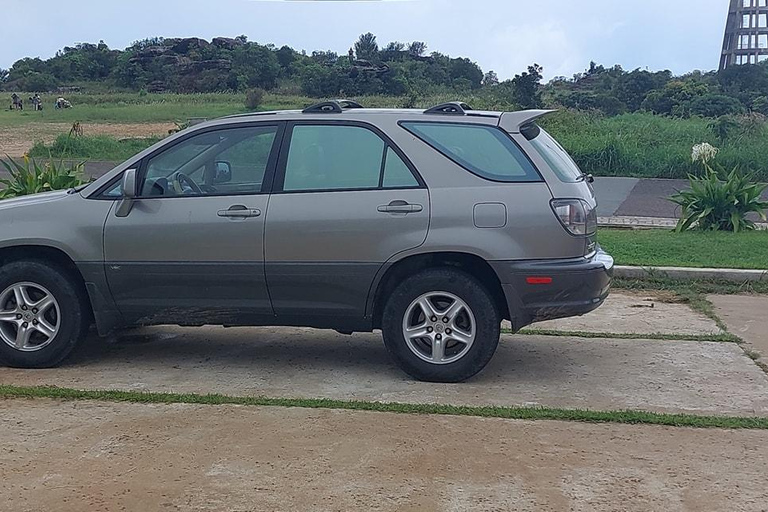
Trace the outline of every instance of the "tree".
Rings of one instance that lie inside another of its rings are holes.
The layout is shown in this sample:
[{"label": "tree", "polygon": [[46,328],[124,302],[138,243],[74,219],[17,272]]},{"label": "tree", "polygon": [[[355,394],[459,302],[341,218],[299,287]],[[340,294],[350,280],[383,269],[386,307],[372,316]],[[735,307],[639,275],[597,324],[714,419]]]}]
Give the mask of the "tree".
[{"label": "tree", "polygon": [[685,116],[689,115],[689,110],[690,104],[694,99],[709,93],[709,86],[703,83],[692,80],[674,80],[667,83],[663,88],[652,91],[647,95],[641,106],[645,110],[658,114],[667,115]]},{"label": "tree", "polygon": [[296,59],[296,53],[290,46],[284,45],[279,49],[275,51],[276,56],[279,64],[284,71],[287,71]]},{"label": "tree", "polygon": [[243,78],[240,82],[240,88],[245,87],[257,87],[269,90],[275,87],[281,69],[276,54],[265,46],[254,43],[248,43],[234,49],[231,54],[232,72]]},{"label": "tree", "polygon": [[361,35],[355,45],[355,50],[357,59],[373,61],[377,60],[379,48],[376,40],[376,36],[369,32]]},{"label": "tree", "polygon": [[528,71],[514,77],[511,81],[513,88],[513,100],[522,108],[528,109],[543,108],[543,103],[541,93],[541,84],[543,68],[539,64],[534,64],[528,67]]},{"label": "tree", "polygon": [[640,109],[642,103],[648,94],[653,90],[662,88],[671,78],[671,72],[667,71],[658,73],[653,73],[643,70],[637,69],[629,73],[624,73],[617,78],[613,91],[615,98],[624,104],[629,111],[636,111]]},{"label": "tree", "polygon": [[326,51],[313,51],[311,55],[311,59],[321,64],[326,65],[332,65],[336,63],[339,57],[337,53],[330,50]]},{"label": "tree", "polygon": [[457,87],[457,83],[461,83],[466,84],[458,88],[468,88],[475,89],[480,87],[484,76],[482,70],[478,65],[467,58],[457,58],[449,60],[449,74],[452,86]]},{"label": "tree", "polygon": [[6,82],[8,78],[9,74],[9,71],[5,69],[0,68],[0,84]]},{"label": "tree", "polygon": [[380,55],[381,59],[386,62],[397,61],[402,60],[405,49],[405,44],[396,41],[388,43],[388,44],[385,48],[381,50]]},{"label": "tree", "polygon": [[493,86],[499,84],[499,80],[497,74],[492,69],[485,74],[483,78],[482,85],[487,86]]},{"label": "tree", "polygon": [[725,116],[731,114],[738,114],[744,112],[744,107],[737,99],[720,94],[708,94],[696,98],[691,101],[689,105],[689,111],[691,115],[697,115],[705,117],[716,117]]},{"label": "tree", "polygon": [[22,87],[25,91],[36,92],[47,92],[56,88],[58,84],[56,78],[52,75],[48,73],[31,72],[22,79]]},{"label": "tree", "polygon": [[765,63],[754,65],[742,65],[730,66],[718,73],[717,78],[721,86],[724,93],[740,100],[746,106],[751,105],[752,101],[759,96],[763,96],[768,89],[768,68]]},{"label": "tree", "polygon": [[413,41],[412,43],[408,44],[407,49],[408,53],[415,57],[420,57],[424,55],[428,48],[426,43],[419,41]]}]

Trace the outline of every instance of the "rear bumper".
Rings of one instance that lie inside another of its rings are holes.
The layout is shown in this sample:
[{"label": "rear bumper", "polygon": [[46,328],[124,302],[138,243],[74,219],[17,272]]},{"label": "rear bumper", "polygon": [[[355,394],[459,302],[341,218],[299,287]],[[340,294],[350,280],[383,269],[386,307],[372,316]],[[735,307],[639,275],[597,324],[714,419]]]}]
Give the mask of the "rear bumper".
[{"label": "rear bumper", "polygon": [[534,322],[583,315],[592,311],[601,306],[609,294],[613,275],[614,262],[612,257],[600,249],[590,257],[562,260],[508,261],[490,262],[502,284],[513,326],[517,330]]}]

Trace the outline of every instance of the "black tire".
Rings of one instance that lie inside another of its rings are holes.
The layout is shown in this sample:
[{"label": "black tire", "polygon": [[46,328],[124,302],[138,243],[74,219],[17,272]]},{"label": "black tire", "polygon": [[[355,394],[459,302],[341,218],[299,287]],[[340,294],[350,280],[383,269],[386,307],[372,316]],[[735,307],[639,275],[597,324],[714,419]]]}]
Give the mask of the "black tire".
[{"label": "black tire", "polygon": [[[455,383],[465,381],[483,370],[492,358],[499,344],[501,318],[490,294],[477,279],[461,271],[449,268],[441,268],[423,271],[404,280],[394,291],[388,299],[383,313],[382,328],[385,346],[401,369],[414,378],[425,382]],[[436,364],[425,361],[416,355],[407,344],[403,331],[403,321],[410,305],[421,296],[433,292],[446,292],[454,295],[464,301],[472,311],[475,319],[476,338],[474,342],[464,356],[454,362],[447,364]]]},{"label": "black tire", "polygon": [[8,366],[19,368],[45,368],[54,367],[64,360],[81,340],[86,336],[90,323],[90,317],[87,300],[73,279],[56,267],[40,261],[19,261],[0,266],[0,295],[7,289],[17,283],[28,282],[43,286],[55,299],[59,307],[59,329],[49,344],[38,350],[29,352],[21,351],[11,346],[0,337],[0,362]]}]

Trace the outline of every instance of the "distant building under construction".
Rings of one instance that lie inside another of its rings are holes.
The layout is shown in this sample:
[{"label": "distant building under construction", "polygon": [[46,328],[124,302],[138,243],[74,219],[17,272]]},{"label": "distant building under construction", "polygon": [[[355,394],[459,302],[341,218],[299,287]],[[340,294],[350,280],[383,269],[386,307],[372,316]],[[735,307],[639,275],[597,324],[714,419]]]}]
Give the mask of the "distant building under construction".
[{"label": "distant building under construction", "polygon": [[730,5],[719,69],[722,70],[732,65],[749,64],[754,64],[768,59],[768,0],[730,0]]}]

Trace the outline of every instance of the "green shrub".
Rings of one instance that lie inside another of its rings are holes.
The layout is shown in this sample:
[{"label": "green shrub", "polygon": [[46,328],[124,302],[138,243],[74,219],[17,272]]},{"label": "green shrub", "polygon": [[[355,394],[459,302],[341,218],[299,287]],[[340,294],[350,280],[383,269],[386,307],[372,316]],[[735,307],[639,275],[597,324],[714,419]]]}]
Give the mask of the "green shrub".
[{"label": "green shrub", "polygon": [[739,124],[733,116],[728,115],[724,115],[709,123],[708,127],[719,141],[723,144],[739,129]]},{"label": "green shrub", "polygon": [[86,182],[83,177],[83,162],[72,165],[66,165],[62,162],[57,164],[52,159],[40,165],[35,160],[25,156],[22,163],[17,162],[6,155],[6,160],[0,161],[11,177],[4,179],[0,179],[0,183],[6,188],[0,189],[0,199],[28,195],[47,191],[68,189],[82,184]]},{"label": "green shrub", "polygon": [[123,161],[159,141],[158,137],[125,139],[119,140],[110,136],[93,136],[73,137],[63,134],[58,136],[50,146],[40,142],[36,143],[29,152],[29,156],[36,157],[72,158],[81,159],[100,159],[112,161]]},{"label": "green shrub", "polygon": [[768,115],[768,96],[761,96],[756,98],[752,103],[752,111],[764,115]]},{"label": "green shrub", "polygon": [[718,94],[709,94],[695,98],[691,101],[688,106],[691,115],[697,115],[705,117],[717,117],[732,114],[738,114],[743,113],[744,108],[740,101],[732,97]]},{"label": "green shrub", "polygon": [[691,189],[678,192],[669,199],[682,207],[681,218],[675,230],[681,232],[692,229],[737,232],[755,229],[755,223],[746,217],[750,213],[756,213],[766,221],[765,211],[768,207],[768,202],[761,201],[761,195],[767,186],[753,183],[751,175],[742,173],[736,168],[722,179],[717,171],[705,162],[704,176],[699,177],[691,175],[689,178]]},{"label": "green shrub", "polygon": [[263,102],[266,91],[260,88],[252,88],[247,91],[245,97],[245,107],[250,110],[256,110],[260,108]]}]

